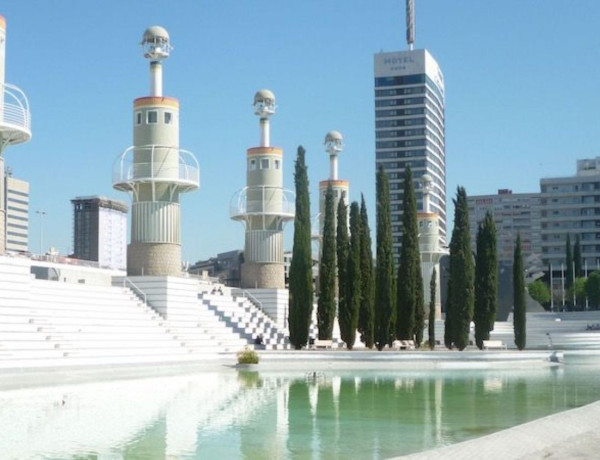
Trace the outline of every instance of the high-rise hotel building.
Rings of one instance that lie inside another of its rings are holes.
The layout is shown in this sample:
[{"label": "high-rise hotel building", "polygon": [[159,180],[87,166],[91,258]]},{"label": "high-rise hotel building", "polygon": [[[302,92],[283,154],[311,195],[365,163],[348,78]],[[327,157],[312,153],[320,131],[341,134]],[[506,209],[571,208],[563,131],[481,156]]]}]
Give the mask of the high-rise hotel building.
[{"label": "high-rise hotel building", "polygon": [[426,49],[375,54],[374,59],[375,84],[376,158],[376,167],[382,166],[386,172],[390,183],[391,220],[395,262],[399,261],[402,231],[403,176],[406,165],[410,164],[415,182],[415,189],[418,202],[418,208],[422,210],[422,194],[418,185],[422,175],[427,173],[431,176],[433,185],[429,200],[430,211],[439,214],[440,244],[446,245],[445,116],[445,107],[444,78],[438,63]]}]

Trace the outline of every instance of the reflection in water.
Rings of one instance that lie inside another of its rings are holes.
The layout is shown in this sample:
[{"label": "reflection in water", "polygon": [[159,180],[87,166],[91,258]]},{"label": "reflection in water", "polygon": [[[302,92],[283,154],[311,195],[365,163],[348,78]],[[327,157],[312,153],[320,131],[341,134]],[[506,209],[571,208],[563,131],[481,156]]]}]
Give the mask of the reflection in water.
[{"label": "reflection in water", "polygon": [[226,371],[180,376],[7,391],[0,394],[0,450],[3,459],[47,458],[52,459],[97,458],[103,459],[308,458],[385,458],[456,442],[600,399],[600,381],[596,368],[568,367],[558,370],[545,368],[533,371],[374,372],[265,373]]}]

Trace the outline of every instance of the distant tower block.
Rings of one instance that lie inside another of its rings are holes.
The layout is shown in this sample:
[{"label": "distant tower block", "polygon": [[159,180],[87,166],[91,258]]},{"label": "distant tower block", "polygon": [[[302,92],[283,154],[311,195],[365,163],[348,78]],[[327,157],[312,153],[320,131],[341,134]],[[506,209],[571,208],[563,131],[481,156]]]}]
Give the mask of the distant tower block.
[{"label": "distant tower block", "polygon": [[432,177],[425,173],[421,178],[423,202],[423,212],[418,213],[417,217],[418,221],[419,243],[421,258],[421,267],[424,289],[425,311],[428,312],[430,303],[430,285],[434,267],[436,274],[435,315],[436,319],[441,319],[441,301],[440,278],[440,271],[439,262],[442,256],[448,254],[448,251],[440,245],[439,219],[439,215],[433,212],[429,212],[429,203],[430,195],[433,189]]},{"label": "distant tower block", "polygon": [[0,16],[0,139],[0,253],[4,253],[6,249],[6,223],[5,194],[4,151],[8,146],[23,143],[29,141],[31,137],[31,120],[28,100],[24,93],[17,87],[5,82],[5,63],[6,23],[4,17]]},{"label": "distant tower block", "polygon": [[127,272],[129,276],[175,276],[181,274],[180,194],[199,188],[199,167],[193,153],[179,148],[179,103],[177,99],[162,96],[162,61],[168,57],[171,49],[167,31],[159,26],[152,26],[145,31],[142,42],[144,57],[150,61],[150,96],[134,100],[133,123],[133,146],[125,150],[115,163],[113,171],[113,188],[132,193],[131,241],[127,253]]},{"label": "distant tower block", "polygon": [[247,149],[247,186],[232,197],[230,215],[232,219],[242,222],[245,226],[245,242],[244,261],[241,272],[241,280],[242,288],[285,289],[283,247],[283,227],[287,221],[293,220],[295,200],[293,192],[283,189],[283,154],[282,149],[270,146],[270,134],[269,117],[275,113],[275,97],[270,90],[259,90],[254,97],[254,111],[260,120],[260,146]]},{"label": "distant tower block", "polygon": [[330,172],[328,180],[324,180],[319,183],[319,234],[322,240],[325,215],[325,195],[329,184],[331,184],[334,196],[334,213],[337,220],[337,207],[342,196],[344,196],[344,201],[349,210],[349,181],[338,179],[338,155],[343,151],[343,138],[340,132],[336,131],[331,131],[326,134],[324,144],[330,159]]}]

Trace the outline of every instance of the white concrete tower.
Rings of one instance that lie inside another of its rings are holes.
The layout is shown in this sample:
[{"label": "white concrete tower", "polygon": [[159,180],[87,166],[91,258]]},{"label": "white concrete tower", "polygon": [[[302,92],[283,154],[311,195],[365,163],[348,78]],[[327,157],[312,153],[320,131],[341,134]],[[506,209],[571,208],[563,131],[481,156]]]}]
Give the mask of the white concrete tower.
[{"label": "white concrete tower", "polygon": [[145,58],[150,61],[150,96],[134,99],[133,122],[133,145],[124,151],[115,163],[113,171],[113,188],[132,193],[131,238],[127,253],[127,272],[129,276],[175,276],[181,274],[181,249],[180,194],[199,188],[199,167],[197,161],[192,153],[179,147],[179,100],[162,96],[162,61],[168,57],[171,49],[168,32],[161,26],[152,26],[144,32],[142,43]]},{"label": "white concrete tower", "polygon": [[271,91],[264,89],[257,92],[254,97],[254,112],[260,119],[260,145],[247,150],[247,183],[245,188],[237,192],[232,199],[230,213],[232,219],[242,222],[245,226],[245,246],[241,277],[242,288],[269,289],[285,289],[283,246],[283,227],[287,221],[293,220],[295,201],[293,192],[283,189],[283,152],[281,148],[270,146],[270,126],[269,119],[275,112],[275,97]]},{"label": "white concrete tower", "polygon": [[436,271],[435,319],[441,319],[441,301],[440,278],[440,269],[439,262],[442,256],[448,254],[448,251],[440,245],[439,214],[430,211],[430,196],[433,189],[433,182],[430,175],[424,174],[421,178],[421,188],[423,200],[423,211],[418,213],[417,217],[418,223],[420,255],[421,255],[421,267],[424,290],[425,310],[428,315],[430,300],[430,285],[434,267]]},{"label": "white concrete tower", "polygon": [[322,239],[325,215],[325,195],[329,184],[331,184],[334,195],[334,212],[337,220],[337,208],[340,198],[344,195],[344,201],[347,207],[349,214],[349,181],[338,179],[338,155],[342,152],[344,144],[342,134],[337,131],[331,131],[326,134],[324,143],[326,151],[329,156],[330,162],[330,170],[329,179],[319,182],[319,231],[320,239]]},{"label": "white concrete tower", "polygon": [[17,87],[5,82],[6,23],[4,17],[0,15],[0,131],[0,253],[4,253],[6,249],[6,223],[5,194],[4,151],[8,146],[23,143],[29,141],[31,137],[31,120],[28,100],[24,93]]}]

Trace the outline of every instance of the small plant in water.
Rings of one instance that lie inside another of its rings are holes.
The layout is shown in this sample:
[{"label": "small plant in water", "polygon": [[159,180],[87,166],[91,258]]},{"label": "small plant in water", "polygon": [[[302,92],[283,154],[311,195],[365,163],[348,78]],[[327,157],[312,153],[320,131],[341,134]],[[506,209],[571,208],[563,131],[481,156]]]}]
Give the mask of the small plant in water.
[{"label": "small plant in water", "polygon": [[245,349],[237,353],[238,364],[259,364],[259,357],[255,350],[247,347]]}]

